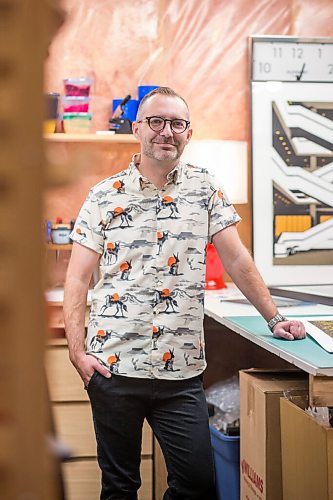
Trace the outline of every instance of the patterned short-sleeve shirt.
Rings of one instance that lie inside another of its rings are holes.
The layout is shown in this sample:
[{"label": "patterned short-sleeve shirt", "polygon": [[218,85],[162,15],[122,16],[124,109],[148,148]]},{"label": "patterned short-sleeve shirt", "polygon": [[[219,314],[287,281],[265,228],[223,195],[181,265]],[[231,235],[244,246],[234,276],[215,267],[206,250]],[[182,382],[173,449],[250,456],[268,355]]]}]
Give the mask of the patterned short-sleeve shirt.
[{"label": "patterned short-sleeve shirt", "polygon": [[86,352],[95,356],[113,373],[133,377],[169,379],[190,378],[203,372],[206,367],[203,330],[206,245],[215,233],[238,222],[240,218],[213,176],[205,169],[181,162],[168,174],[166,184],[159,190],[137,170],[141,155],[135,155],[127,169],[102,181],[92,188],[81,209],[71,236],[73,240],[101,254],[99,264],[100,278],[92,292],[91,309],[86,341]]}]

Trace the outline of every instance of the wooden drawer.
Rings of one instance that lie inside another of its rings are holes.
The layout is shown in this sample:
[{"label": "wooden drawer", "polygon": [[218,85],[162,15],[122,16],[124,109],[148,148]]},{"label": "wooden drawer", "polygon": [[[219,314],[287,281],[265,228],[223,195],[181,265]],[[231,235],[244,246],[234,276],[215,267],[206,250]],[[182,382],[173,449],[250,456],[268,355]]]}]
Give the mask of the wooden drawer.
[{"label": "wooden drawer", "polygon": [[[81,402],[83,403],[58,403],[53,405],[53,409],[57,434],[60,439],[71,449],[73,457],[96,457],[96,444],[90,403]],[[143,428],[142,455],[152,455],[152,432],[146,421]]]},{"label": "wooden drawer", "polygon": [[96,457],[96,442],[93,424],[90,402],[83,402],[81,403],[57,403],[53,405],[53,411],[57,436],[65,444],[70,448],[72,457]]},{"label": "wooden drawer", "polygon": [[48,309],[48,326],[51,328],[64,328],[64,325],[63,310],[62,306],[50,306]]},{"label": "wooden drawer", "polygon": [[[48,326],[51,328],[64,328],[63,308],[62,305],[52,305],[52,301],[47,304],[49,305],[48,312]],[[90,310],[90,306],[87,306],[85,314],[85,326],[87,327],[89,320]]]},{"label": "wooden drawer", "polygon": [[155,496],[156,500],[162,499],[165,492],[168,486],[167,483],[167,471],[163,454],[159,444],[156,438],[154,438],[154,465],[155,487]]},{"label": "wooden drawer", "polygon": [[141,459],[141,465],[140,469],[141,473],[141,479],[142,483],[138,493],[138,500],[152,500],[153,496],[153,462],[151,458]]},{"label": "wooden drawer", "polygon": [[88,401],[88,396],[84,388],[82,380],[71,363],[69,359],[67,346],[49,346],[46,352],[46,369],[51,401],[57,402],[72,401]]},{"label": "wooden drawer", "polygon": [[[68,462],[63,465],[66,493],[66,500],[99,500],[100,496],[100,471],[96,460],[90,459]],[[138,496],[139,500],[152,500],[152,458],[144,458],[141,462],[141,476],[142,484]]]},{"label": "wooden drawer", "polygon": [[67,462],[62,465],[65,485],[66,500],[99,500],[100,486],[101,479],[100,472],[96,459]]},{"label": "wooden drawer", "polygon": [[153,434],[151,429],[147,422],[145,420],[143,428],[142,445],[142,452],[141,450],[142,455],[152,455],[153,453]]}]

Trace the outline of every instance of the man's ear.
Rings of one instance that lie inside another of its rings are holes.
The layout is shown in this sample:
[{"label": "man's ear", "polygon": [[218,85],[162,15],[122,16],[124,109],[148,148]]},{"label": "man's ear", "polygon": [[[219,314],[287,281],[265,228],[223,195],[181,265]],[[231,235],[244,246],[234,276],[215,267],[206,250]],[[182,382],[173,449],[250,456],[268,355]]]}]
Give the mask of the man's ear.
[{"label": "man's ear", "polygon": [[187,133],[186,144],[188,144],[192,136],[193,131],[192,129],[188,129]]},{"label": "man's ear", "polygon": [[132,130],[133,134],[138,141],[140,139],[139,132],[139,127],[137,122],[133,122],[132,125]]}]

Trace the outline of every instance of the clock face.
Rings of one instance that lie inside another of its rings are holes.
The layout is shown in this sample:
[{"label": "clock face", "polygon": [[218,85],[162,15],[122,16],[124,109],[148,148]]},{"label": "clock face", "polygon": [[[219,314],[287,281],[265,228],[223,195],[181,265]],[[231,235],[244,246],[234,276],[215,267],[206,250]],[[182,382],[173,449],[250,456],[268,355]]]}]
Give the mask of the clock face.
[{"label": "clock face", "polygon": [[278,40],[252,39],[252,81],[275,81],[298,82],[333,82],[333,42],[310,41]]}]

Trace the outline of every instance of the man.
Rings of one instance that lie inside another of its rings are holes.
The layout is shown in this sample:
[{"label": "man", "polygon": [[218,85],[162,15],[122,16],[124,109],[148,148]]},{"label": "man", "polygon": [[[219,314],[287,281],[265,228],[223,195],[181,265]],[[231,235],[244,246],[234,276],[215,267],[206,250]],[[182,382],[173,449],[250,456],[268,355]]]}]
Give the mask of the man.
[{"label": "man", "polygon": [[[236,224],[240,219],[216,180],[205,169],[180,162],[181,155],[192,134],[188,107],[184,99],[167,87],[161,87],[148,94],[141,102],[133,131],[141,146],[141,154],[136,154],[127,169],[101,182],[91,190],[82,208],[72,235],[74,241],[65,290],[64,311],[70,358],[87,388],[92,406],[102,478],[101,500],[136,499],[140,481],[139,473],[142,425],[145,417],[162,447],[168,471],[168,489],[163,499],[215,499],[214,476],[206,405],[201,379],[205,367],[203,327],[203,309],[205,266],[205,249],[208,240],[213,242],[227,271],[235,283],[269,323],[274,336],[291,340],[305,337],[304,327],[300,321],[289,321],[280,316],[249,254],[239,239]],[[98,262],[101,277],[92,294],[92,307],[87,337],[85,341],[84,320],[88,287],[93,270]]]}]

